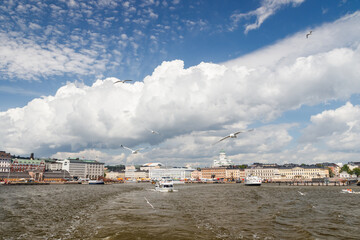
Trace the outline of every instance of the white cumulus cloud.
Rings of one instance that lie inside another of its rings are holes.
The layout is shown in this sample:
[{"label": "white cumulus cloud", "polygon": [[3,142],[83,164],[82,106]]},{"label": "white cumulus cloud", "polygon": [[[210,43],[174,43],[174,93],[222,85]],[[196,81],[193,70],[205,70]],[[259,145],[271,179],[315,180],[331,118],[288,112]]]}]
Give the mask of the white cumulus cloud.
[{"label": "white cumulus cloud", "polygon": [[[59,89],[55,95],[35,99],[22,108],[16,108],[0,113],[0,146],[15,154],[38,152],[44,153],[79,152],[89,149],[105,152],[113,150],[118,152],[121,144],[133,148],[139,146],[152,146],[141,155],[127,157],[126,162],[142,161],[179,162],[186,163],[207,161],[217,155],[221,147],[231,154],[231,158],[237,161],[254,161],[295,162],[302,161],[304,156],[308,157],[305,162],[322,159],[329,153],[313,145],[312,140],[324,137],[318,129],[327,123],[335,129],[342,126],[339,138],[344,149],[351,149],[350,139],[357,139],[357,135],[345,134],[350,128],[355,131],[357,127],[355,107],[349,104],[344,107],[346,114],[338,110],[344,118],[338,125],[326,120],[317,125],[315,120],[322,117],[312,117],[313,124],[304,133],[304,141],[297,147],[289,149],[294,139],[288,132],[297,127],[297,123],[263,126],[245,136],[241,136],[235,141],[228,141],[212,147],[212,143],[223,136],[235,131],[247,128],[253,124],[260,123],[266,124],[276,119],[284,112],[305,105],[312,105],[338,99],[345,99],[360,92],[360,46],[356,36],[360,37],[360,31],[354,33],[353,29],[359,21],[359,14],[355,13],[333,23],[317,28],[316,32],[326,32],[334,29],[334,25],[343,27],[342,33],[350,32],[348,37],[334,34],[330,44],[318,49],[305,47],[286,53],[286,49],[292,49],[297,34],[274,45],[239,59],[224,64],[202,63],[185,69],[183,60],[164,62],[140,82],[122,83],[114,84],[116,78],[99,79],[90,86],[73,83],[68,83]],[[271,53],[276,49],[282,49],[281,54],[276,55],[271,63],[254,64],[250,61],[244,63],[244,59],[251,59]],[[331,149],[335,149],[337,143],[331,138],[324,142]],[[153,135],[148,129],[153,129],[161,134]],[[316,133],[312,137],[309,131]],[[307,154],[296,154],[302,151]]]},{"label": "white cumulus cloud", "polygon": [[301,141],[320,143],[326,145],[326,147],[333,151],[343,151],[358,152],[358,147],[357,147],[360,143],[360,105],[354,105],[349,102],[348,101],[345,105],[334,110],[328,110],[311,117],[311,124],[305,129]]}]

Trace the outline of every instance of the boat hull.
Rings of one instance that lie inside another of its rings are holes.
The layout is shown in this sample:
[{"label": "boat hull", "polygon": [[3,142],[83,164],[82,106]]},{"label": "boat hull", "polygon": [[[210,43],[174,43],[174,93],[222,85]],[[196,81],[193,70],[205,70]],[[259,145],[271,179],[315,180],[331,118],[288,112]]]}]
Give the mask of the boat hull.
[{"label": "boat hull", "polygon": [[88,184],[91,185],[99,185],[104,184],[104,181],[92,180],[90,180]]},{"label": "boat hull", "polygon": [[155,191],[162,192],[172,192],[175,190],[171,189],[157,188],[156,187]]}]

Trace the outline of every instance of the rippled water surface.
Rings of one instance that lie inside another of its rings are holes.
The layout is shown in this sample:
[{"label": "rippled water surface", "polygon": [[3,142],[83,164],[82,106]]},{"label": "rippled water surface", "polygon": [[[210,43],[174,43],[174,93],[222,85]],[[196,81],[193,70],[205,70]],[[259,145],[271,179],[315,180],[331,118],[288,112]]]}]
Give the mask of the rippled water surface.
[{"label": "rippled water surface", "polygon": [[[346,187],[323,186],[290,186],[264,185],[260,187],[247,187],[240,184],[202,184],[174,185],[179,192],[169,193],[152,192],[153,184],[115,184],[113,185],[56,185],[34,186],[0,186],[0,239],[168,239],[328,239],[359,239],[360,233],[360,194],[345,194],[340,191]],[[351,187],[355,191],[360,191],[359,187]]]}]

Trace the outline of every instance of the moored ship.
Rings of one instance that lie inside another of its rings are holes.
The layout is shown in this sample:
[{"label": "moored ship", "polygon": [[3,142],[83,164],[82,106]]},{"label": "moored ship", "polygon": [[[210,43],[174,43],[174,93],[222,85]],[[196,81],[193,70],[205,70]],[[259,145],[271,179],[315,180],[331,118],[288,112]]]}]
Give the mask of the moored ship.
[{"label": "moored ship", "polygon": [[248,186],[260,186],[262,182],[262,179],[261,178],[257,176],[249,175],[249,176],[245,178],[245,185]]},{"label": "moored ship", "polygon": [[88,184],[104,184],[104,181],[102,180],[89,180]]}]

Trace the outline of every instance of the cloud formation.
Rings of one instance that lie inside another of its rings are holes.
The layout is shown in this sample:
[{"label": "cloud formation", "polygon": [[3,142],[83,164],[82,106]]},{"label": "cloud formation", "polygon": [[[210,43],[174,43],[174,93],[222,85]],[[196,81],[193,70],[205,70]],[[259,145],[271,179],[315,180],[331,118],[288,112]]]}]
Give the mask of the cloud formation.
[{"label": "cloud formation", "polygon": [[57,75],[62,75],[67,73],[76,74],[95,74],[104,71],[107,60],[97,60],[97,55],[95,51],[77,52],[72,49],[65,46],[59,46],[51,44],[45,45],[40,45],[33,40],[21,38],[17,33],[14,37],[0,32],[0,69],[9,79],[16,78],[27,80],[38,80],[40,76],[45,77]]},{"label": "cloud formation", "polygon": [[[178,13],[174,12],[170,15],[159,19],[160,14],[172,7],[179,5],[178,1],[167,2],[166,6],[156,1],[125,1],[121,3],[117,1],[87,1],[83,0],[73,1],[43,2],[27,0],[12,1],[4,0],[0,7],[0,23],[2,27],[0,31],[0,77],[7,80],[41,80],[57,76],[96,77],[103,76],[110,72],[115,72],[119,74],[125,72],[139,72],[144,66],[142,62],[150,51],[152,56],[162,56],[167,55],[164,46],[174,39],[180,40],[183,31],[197,31],[197,27],[181,28],[185,21],[194,22],[183,18],[184,22],[180,21]],[[205,28],[206,23],[200,20],[195,20],[201,29]],[[150,42],[149,36],[153,36]]]},{"label": "cloud formation", "polygon": [[[356,122],[358,106],[346,105],[345,110],[336,110],[338,116],[349,116],[339,124],[333,124],[327,113],[312,118],[313,125],[304,131],[304,137],[300,145],[293,149],[283,150],[292,143],[293,138],[288,132],[298,126],[294,123],[259,127],[254,131],[233,141],[233,139],[212,147],[212,143],[232,132],[243,129],[257,123],[267,124],[276,119],[284,112],[305,105],[312,105],[338,99],[345,99],[360,92],[360,45],[356,37],[360,32],[351,33],[354,22],[359,22],[359,13],[344,17],[333,24],[343,23],[342,33],[349,31],[350,38],[334,34],[330,44],[323,48],[309,50],[305,46],[303,54],[300,50],[280,53],[274,57],[279,60],[266,64],[254,64],[250,61],[243,65],[244,59],[252,59],[275,49],[290,49],[294,43],[296,34],[264,50],[224,64],[202,63],[185,69],[183,60],[165,61],[141,82],[115,84],[116,78],[99,79],[90,86],[69,82],[58,90],[55,95],[35,99],[22,108],[11,109],[0,113],[0,145],[12,153],[21,154],[36,152],[46,155],[86,151],[93,149],[106,152],[112,150],[118,152],[121,144],[132,148],[138,146],[151,146],[149,150],[138,156],[132,156],[127,161],[169,161],[178,163],[205,162],[217,155],[220,148],[225,148],[235,161],[267,161],[278,158],[275,162],[295,162],[304,159],[300,156],[308,156],[307,162],[323,158],[328,153],[312,144],[319,138],[328,137],[326,144],[332,149],[338,147],[338,151],[351,148],[345,134],[353,123],[354,131],[358,127]],[[336,146],[336,142],[330,137],[339,130],[339,139],[345,144]],[[332,24],[317,28],[316,32],[325,32],[334,28]],[[327,125],[333,126],[322,135],[321,128]],[[161,134],[153,135],[148,129],[153,129]],[[307,153],[298,156],[299,152]]]},{"label": "cloud formation", "polygon": [[332,151],[360,152],[357,147],[360,143],[360,126],[359,122],[360,112],[360,106],[355,106],[348,101],[345,105],[333,110],[328,110],[311,117],[311,123],[304,131],[301,141],[308,142],[313,142],[320,145],[323,144]]},{"label": "cloud formation", "polygon": [[306,0],[262,0],[261,2],[261,6],[255,10],[251,11],[247,13],[236,13],[232,15],[230,15],[234,25],[237,26],[238,22],[239,22],[243,19],[248,19],[252,17],[256,18],[255,22],[250,24],[245,24],[245,29],[244,33],[246,34],[250,31],[256,29],[258,29],[266,19],[273,15],[279,10],[283,7],[287,5],[292,5],[292,7],[296,7],[303,3]]}]

